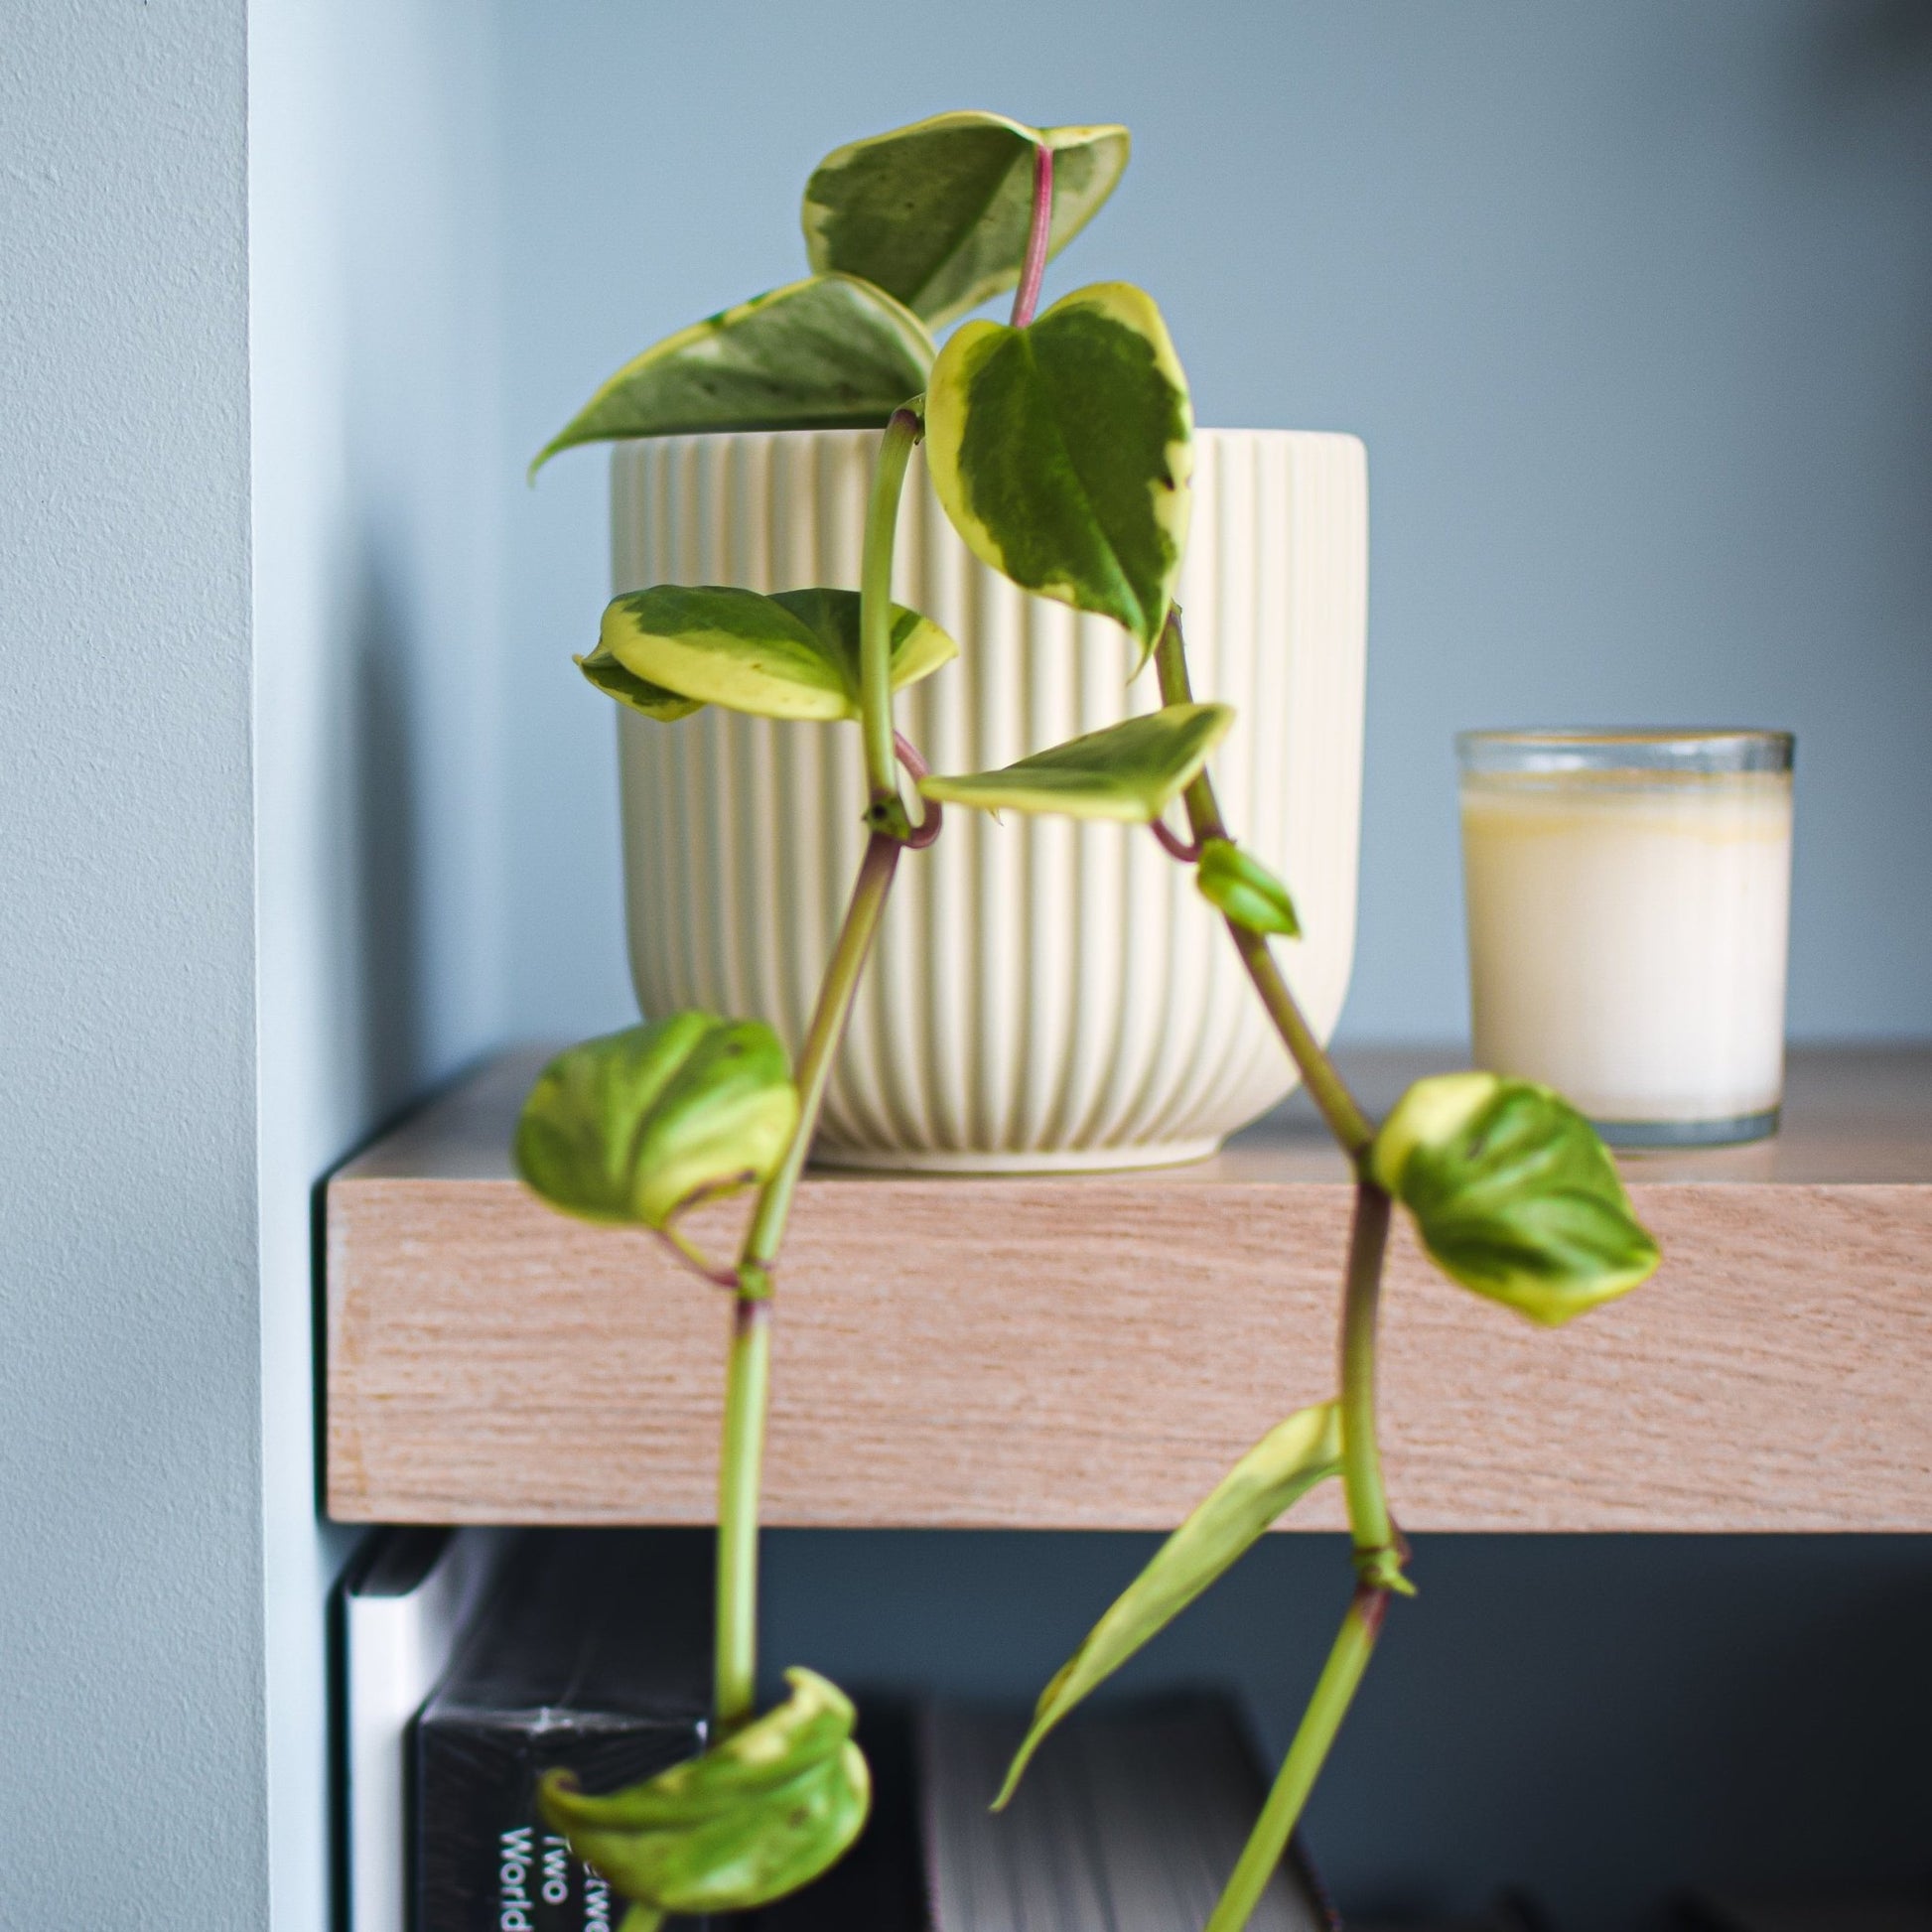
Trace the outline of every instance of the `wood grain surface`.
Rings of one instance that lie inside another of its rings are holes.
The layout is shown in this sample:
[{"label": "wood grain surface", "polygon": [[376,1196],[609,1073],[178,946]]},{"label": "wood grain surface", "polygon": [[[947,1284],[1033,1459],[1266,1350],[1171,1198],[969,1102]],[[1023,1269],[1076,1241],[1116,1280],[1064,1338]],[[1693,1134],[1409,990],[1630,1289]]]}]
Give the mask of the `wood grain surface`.
[{"label": "wood grain surface", "polygon": [[[800,1190],[776,1305],[765,1519],[776,1525],[1170,1528],[1270,1423],[1334,1389],[1333,1328],[1349,1195],[1339,1164],[1294,1102],[1215,1161],[1155,1175],[1031,1179],[809,1175]],[[1797,1055],[1781,1139],[1756,1148],[1628,1163],[1634,1198],[1668,1257],[1659,1277],[1631,1297],[1551,1333],[1444,1282],[1400,1231],[1387,1292],[1382,1405],[1389,1485],[1400,1518],[1415,1530],[1932,1530],[1932,1050]],[[649,1238],[555,1216],[509,1177],[504,1149],[533,1058],[501,1059],[338,1174],[328,1191],[328,1501],[338,1519],[393,1522],[682,1523],[710,1521],[729,1298],[685,1273]],[[1378,1104],[1441,1056],[1379,1056],[1351,1069]],[[1336,1526],[1332,1491],[1305,1503],[1289,1527]],[[740,1209],[717,1207],[698,1226],[726,1254]]]}]

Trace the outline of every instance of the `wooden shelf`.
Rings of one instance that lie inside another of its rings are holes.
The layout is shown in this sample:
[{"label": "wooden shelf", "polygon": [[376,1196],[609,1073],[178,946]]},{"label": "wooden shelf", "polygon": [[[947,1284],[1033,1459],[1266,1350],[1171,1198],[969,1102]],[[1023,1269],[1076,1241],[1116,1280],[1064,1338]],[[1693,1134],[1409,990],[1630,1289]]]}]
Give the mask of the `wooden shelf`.
[{"label": "wooden shelf", "polygon": [[[800,1187],[777,1302],[765,1520],[791,1525],[1167,1528],[1281,1414],[1331,1393],[1334,1305],[1349,1197],[1343,1169],[1299,1098],[1199,1166],[1136,1175],[1004,1179],[811,1173]],[[1401,1518],[1413,1529],[1932,1531],[1932,1047],[1795,1053],[1783,1135],[1758,1147],[1631,1160],[1625,1173],[1667,1255],[1653,1284],[1558,1332],[1546,1332],[1440,1280],[1402,1231],[1392,1254],[1383,1388],[1388,1476]],[[505,1147],[540,1054],[501,1057],[343,1170],[328,1186],[328,1501],[333,1516],[357,1522],[709,1522],[728,1300],[678,1269],[652,1240],[556,1216],[511,1178]],[[1356,1055],[1350,1072],[1376,1107],[1444,1056]],[[1339,1503],[1330,1491],[1296,1512],[1295,1527],[1335,1526]],[[702,1226],[722,1250],[743,1207],[719,1206]]]}]

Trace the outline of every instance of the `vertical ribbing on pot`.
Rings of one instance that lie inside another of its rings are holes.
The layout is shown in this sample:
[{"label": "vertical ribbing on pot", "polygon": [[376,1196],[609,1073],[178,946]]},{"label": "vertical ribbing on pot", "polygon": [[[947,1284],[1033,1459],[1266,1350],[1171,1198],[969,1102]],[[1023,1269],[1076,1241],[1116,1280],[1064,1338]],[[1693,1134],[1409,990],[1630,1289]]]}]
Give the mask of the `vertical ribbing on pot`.
[{"label": "vertical ribbing on pot", "polygon": [[[1129,1165],[1200,1154],[1287,1093],[1293,1077],[1207,905],[1143,830],[953,811],[937,846],[906,857],[828,1098],[818,1153],[843,1163],[964,1169]],[[1353,438],[1286,432],[1200,431],[1193,529],[1180,592],[1198,694],[1234,704],[1240,718],[1215,766],[1230,822],[1293,889],[1308,937],[1281,946],[1283,964],[1323,1038],[1338,1016],[1352,959],[1364,678],[1367,490],[1362,447]],[[768,1019],[796,1044],[864,844],[856,727],[770,723],[711,710],[671,727],[620,713],[629,947],[640,1004],[652,1016],[689,1005]],[[900,725],[939,770],[987,769],[1159,702],[1117,626],[1024,595],[971,558],[949,529],[916,458],[907,479],[895,595],[947,628],[962,657],[899,699]],[[793,432],[666,439],[618,447],[613,458],[613,567],[618,590],[658,582],[857,586],[876,432]]]}]

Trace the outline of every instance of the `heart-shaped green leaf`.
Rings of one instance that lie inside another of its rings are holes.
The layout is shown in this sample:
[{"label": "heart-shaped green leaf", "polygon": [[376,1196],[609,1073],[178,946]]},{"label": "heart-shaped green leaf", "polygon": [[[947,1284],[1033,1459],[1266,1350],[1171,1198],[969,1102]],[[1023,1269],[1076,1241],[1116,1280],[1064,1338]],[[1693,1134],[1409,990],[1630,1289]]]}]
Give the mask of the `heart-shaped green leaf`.
[{"label": "heart-shaped green leaf", "polygon": [[1287,887],[1266,867],[1228,840],[1211,838],[1203,841],[1196,876],[1197,890],[1231,921],[1255,933],[1300,936],[1301,927]]},{"label": "heart-shaped green leaf", "polygon": [[[659,586],[614,599],[603,616],[600,649],[584,667],[607,655],[641,684],[697,705],[707,703],[765,717],[810,720],[856,719],[861,715],[860,593],[851,590],[812,588],[765,595],[731,587]],[[957,654],[957,646],[945,631],[915,612],[894,605],[891,632],[894,689],[918,681]]]},{"label": "heart-shaped green leaf", "polygon": [[878,426],[924,387],[935,349],[919,319],[882,290],[850,275],[821,275],[764,294],[668,337],[616,372],[532,462],[530,475],[563,449],[591,442],[709,431]]},{"label": "heart-shaped green leaf", "polygon": [[1661,1261],[1656,1242],[1636,1220],[1613,1160],[1587,1121],[1554,1091],[1529,1082],[1473,1071],[1425,1079],[1411,1087],[1379,1131],[1370,1156],[1373,1176],[1410,1209],[1429,1254],[1451,1279],[1554,1326],[1642,1283]]},{"label": "heart-shaped green leaf", "polygon": [[588,681],[622,704],[658,722],[673,722],[702,710],[703,704],[651,683],[629,672],[602,642],[594,651],[574,660]]},{"label": "heart-shaped green leaf", "polygon": [[539,1806],[547,1822],[621,1892],[654,1911],[698,1914],[751,1909],[785,1895],[820,1874],[850,1847],[864,1825],[870,1802],[870,1778],[863,1755],[852,1739],[855,1710],[835,1685],[805,1669],[785,1672],[791,1696],[781,1705],[704,1754],[611,1796],[589,1797],[564,1772],[550,1771],[539,1786]]},{"label": "heart-shaped green leaf", "polygon": [[808,257],[813,268],[862,276],[895,296],[934,328],[1018,284],[1031,226],[1035,151],[1043,145],[1053,154],[1053,195],[1047,253],[1054,256],[1082,229],[1116,187],[1129,159],[1129,130],[1114,125],[1033,128],[994,113],[949,112],[836,149],[818,166],[804,191],[803,221]]},{"label": "heart-shaped green leaf", "polygon": [[1233,1565],[1279,1518],[1312,1487],[1340,1470],[1342,1449],[1339,1406],[1331,1403],[1301,1410],[1273,1429],[1245,1454],[1166,1542],[1142,1572],[1106,1611],[1071,1658],[1051,1680],[1037,1701],[1031,1728],[1014,1759],[994,1808],[1006,1807],[1040,1741],[1072,1709]]},{"label": "heart-shaped green leaf", "polygon": [[800,1109],[783,1045],[764,1023],[723,1020],[703,1012],[688,1012],[582,1043],[562,1053],[545,1068],[523,1106],[513,1149],[525,1182],[552,1205],[588,1220],[663,1227],[693,1199],[763,1181],[787,1153]]},{"label": "heart-shaped green leaf", "polygon": [[1066,296],[1023,330],[989,322],[968,323],[951,338],[933,368],[926,399],[926,462],[941,504],[975,555],[1027,590],[1119,621],[1149,653],[1165,622],[1182,558],[1190,499],[1192,418],[1185,378],[1153,299],[1129,284],[1098,284]]},{"label": "heart-shaped green leaf", "polygon": [[935,775],[920,780],[918,788],[926,798],[991,811],[1013,811],[1144,824],[1158,817],[1197,773],[1234,721],[1234,711],[1220,704],[1176,704],[1070,741],[994,771],[960,775]]}]

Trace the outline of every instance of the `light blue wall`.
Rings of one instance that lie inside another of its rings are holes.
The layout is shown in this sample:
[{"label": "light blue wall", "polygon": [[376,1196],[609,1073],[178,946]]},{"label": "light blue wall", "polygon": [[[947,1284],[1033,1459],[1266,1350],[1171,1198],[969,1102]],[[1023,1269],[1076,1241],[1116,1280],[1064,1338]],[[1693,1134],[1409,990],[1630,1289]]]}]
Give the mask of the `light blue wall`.
[{"label": "light blue wall", "polygon": [[0,586],[6,674],[0,734],[0,1924],[27,1929],[132,1925],[259,1932],[265,1870],[254,1064],[244,60],[242,0],[174,0],[166,6],[41,0],[8,8],[0,64]]},{"label": "light blue wall", "polygon": [[329,1924],[325,1595],[347,1539],[318,1529],[312,1241],[316,1181],[382,1120],[500,1037],[502,1018],[495,521],[498,517],[491,52],[486,15],[464,0],[256,0],[250,11],[250,166],[260,1012],[261,1292],[271,1863],[274,1932],[320,1932]]},{"label": "light blue wall", "polygon": [[1173,6],[1147,0],[843,0],[834,8],[497,0],[504,27],[511,992],[519,1028],[568,1034],[626,1018],[610,709],[569,670],[607,594],[602,456],[569,456],[526,494],[515,470],[609,369],[668,330],[801,271],[796,197],[813,160],[838,141],[948,106],[984,104],[1040,120],[1125,119],[1137,151],[1122,193],[1054,274],[1056,282],[1131,276],[1164,303],[1207,421],[1354,429],[1369,443],[1372,508],[1371,669],[1361,929],[1347,1034],[1384,1039],[1459,1034],[1464,1001],[1449,737],[1458,726],[1531,722],[1769,722],[1798,730],[1802,778],[1790,1019],[1800,1035],[1932,1033],[1932,38],[1918,0],[1634,0],[1597,8],[1484,0]]},{"label": "light blue wall", "polygon": [[0,732],[1,953],[0,1300],[0,1923],[320,1932],[330,1921],[325,1595],[345,1540],[317,1527],[314,1185],[387,1115],[502,1035],[496,616],[496,389],[489,19],[461,0],[185,0],[154,7],[44,3],[9,17],[0,97],[7,274],[0,281],[0,561],[10,658]]}]

